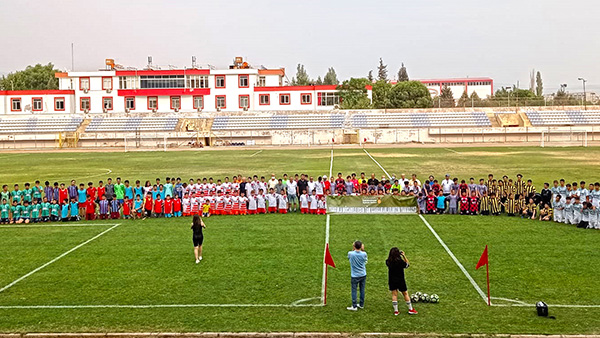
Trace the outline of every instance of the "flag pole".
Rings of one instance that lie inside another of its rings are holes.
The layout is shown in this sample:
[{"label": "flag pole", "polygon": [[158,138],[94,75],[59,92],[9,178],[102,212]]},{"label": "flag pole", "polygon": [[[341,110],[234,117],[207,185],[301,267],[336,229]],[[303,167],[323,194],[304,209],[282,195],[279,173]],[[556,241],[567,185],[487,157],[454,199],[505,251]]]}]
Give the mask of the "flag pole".
[{"label": "flag pole", "polygon": [[325,271],[325,285],[324,290],[323,303],[324,307],[327,303],[327,289],[328,271],[328,267],[326,264]]},{"label": "flag pole", "polygon": [[490,287],[489,267],[489,260],[487,264],[486,263],[487,281],[487,290],[488,302],[488,306],[491,306],[491,302]]}]

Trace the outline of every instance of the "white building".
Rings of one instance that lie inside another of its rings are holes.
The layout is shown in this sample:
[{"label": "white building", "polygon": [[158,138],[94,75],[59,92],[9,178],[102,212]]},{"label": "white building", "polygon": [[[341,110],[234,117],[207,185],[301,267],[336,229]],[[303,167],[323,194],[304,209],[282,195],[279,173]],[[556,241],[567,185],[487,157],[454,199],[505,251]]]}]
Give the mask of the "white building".
[{"label": "white building", "polygon": [[[335,86],[283,86],[285,69],[254,69],[239,61],[228,69],[217,70],[196,68],[163,70],[155,69],[133,70],[117,69],[113,61],[107,58],[107,70],[56,73],[60,90],[36,91],[0,91],[3,104],[0,108],[0,114],[49,113],[87,113],[98,114],[116,112],[163,112],[167,113],[209,111],[207,112],[225,111],[229,112],[286,110],[309,111],[330,110],[341,103]],[[372,97],[370,86],[367,94]]]},{"label": "white building", "polygon": [[429,79],[417,80],[424,84],[429,90],[433,97],[440,94],[441,90],[444,85],[448,86],[452,90],[454,99],[459,99],[466,90],[470,97],[474,91],[482,99],[494,94],[494,88],[493,79],[485,77],[481,78],[468,78],[434,79]]}]

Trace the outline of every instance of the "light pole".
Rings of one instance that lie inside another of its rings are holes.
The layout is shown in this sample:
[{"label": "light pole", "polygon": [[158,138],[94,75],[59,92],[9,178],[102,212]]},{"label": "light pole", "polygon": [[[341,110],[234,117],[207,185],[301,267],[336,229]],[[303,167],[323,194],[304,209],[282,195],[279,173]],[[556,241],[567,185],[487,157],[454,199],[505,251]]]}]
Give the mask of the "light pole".
[{"label": "light pole", "polygon": [[507,91],[508,95],[508,107],[510,107],[510,96],[512,87],[505,87],[503,88]]},{"label": "light pole", "polygon": [[582,81],[583,87],[583,96],[584,110],[588,110],[587,109],[586,85],[587,80],[582,77],[579,77],[578,80]]}]

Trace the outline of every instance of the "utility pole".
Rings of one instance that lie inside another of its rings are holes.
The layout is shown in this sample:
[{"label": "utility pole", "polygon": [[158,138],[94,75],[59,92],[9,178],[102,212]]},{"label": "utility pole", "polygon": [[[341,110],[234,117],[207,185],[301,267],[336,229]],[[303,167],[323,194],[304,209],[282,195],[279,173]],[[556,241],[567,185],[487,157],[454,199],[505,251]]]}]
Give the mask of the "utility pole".
[{"label": "utility pole", "polygon": [[74,43],[71,43],[71,58],[72,64],[71,71],[74,71]]},{"label": "utility pole", "polygon": [[579,77],[578,80],[582,81],[583,87],[583,96],[584,110],[587,110],[587,105],[586,88],[586,84],[587,80],[585,78],[581,77]]}]

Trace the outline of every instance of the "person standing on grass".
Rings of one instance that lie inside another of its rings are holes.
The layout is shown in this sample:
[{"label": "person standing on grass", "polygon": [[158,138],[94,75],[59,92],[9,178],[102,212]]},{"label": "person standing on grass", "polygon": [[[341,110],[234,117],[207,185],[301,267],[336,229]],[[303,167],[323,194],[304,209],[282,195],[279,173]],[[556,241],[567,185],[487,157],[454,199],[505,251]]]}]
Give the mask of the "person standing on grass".
[{"label": "person standing on grass", "polygon": [[408,309],[408,313],[411,315],[419,314],[413,307],[408,293],[405,279],[404,270],[409,267],[409,262],[404,253],[396,247],[390,249],[389,255],[386,261],[386,264],[388,268],[388,283],[389,289],[392,293],[392,302],[395,316],[399,315],[398,306],[398,292],[402,293]]},{"label": "person standing on grass", "polygon": [[201,217],[197,213],[193,217],[193,221],[191,227],[193,231],[193,240],[195,259],[195,263],[197,264],[203,259],[202,256],[203,235],[203,231],[206,227]]},{"label": "person standing on grass", "polygon": [[[351,311],[357,311],[358,308],[364,308],[365,297],[366,271],[366,266],[368,259],[367,254],[364,249],[364,244],[360,241],[355,241],[353,244],[353,250],[348,252],[348,257],[351,269],[351,284],[352,306],[346,308]],[[357,286],[360,290],[360,301],[357,305]]]}]

